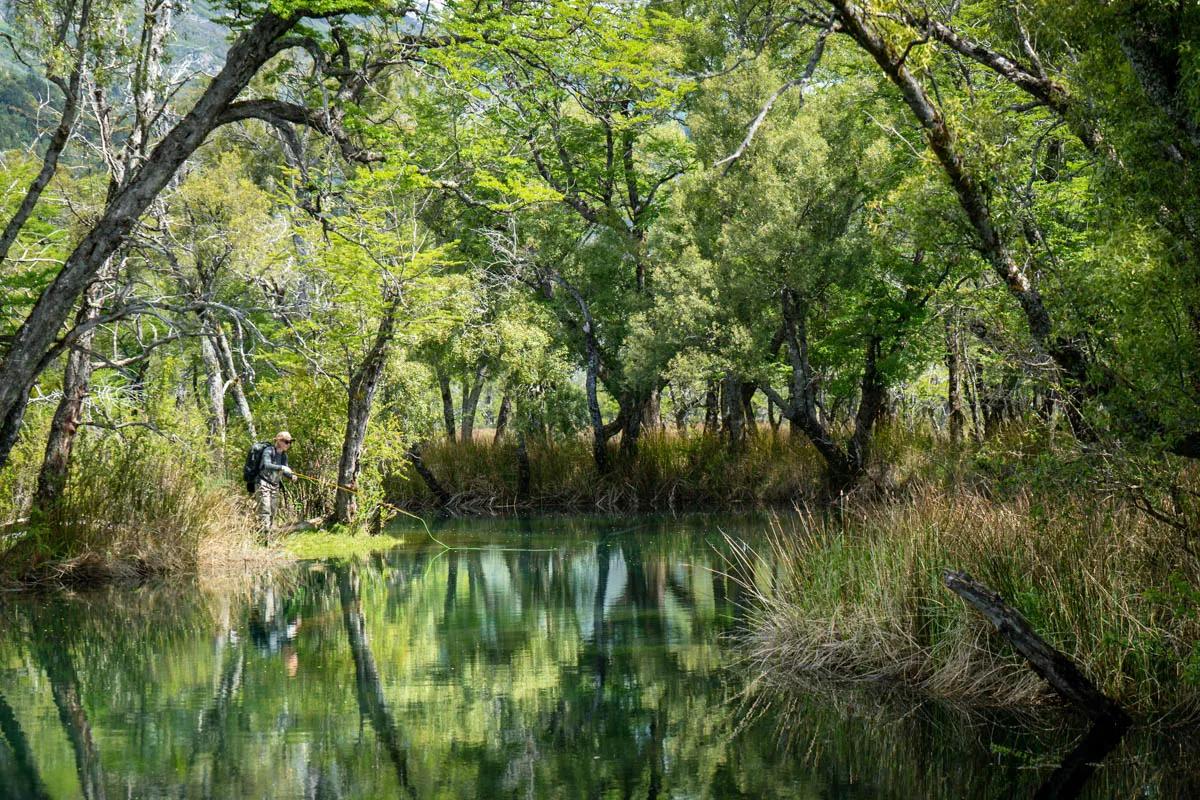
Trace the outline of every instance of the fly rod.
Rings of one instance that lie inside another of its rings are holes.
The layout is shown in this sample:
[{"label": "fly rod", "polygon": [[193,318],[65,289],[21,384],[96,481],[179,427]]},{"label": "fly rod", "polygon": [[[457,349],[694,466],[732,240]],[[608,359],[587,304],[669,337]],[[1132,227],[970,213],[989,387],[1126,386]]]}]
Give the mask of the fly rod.
[{"label": "fly rod", "polygon": [[[399,514],[420,522],[430,539],[447,551],[490,551],[513,552],[554,552],[556,548],[515,548],[491,547],[450,546],[435,536],[424,519],[420,516],[407,511],[389,502],[380,500],[378,504]],[[335,482],[293,471],[295,476],[317,484],[344,491],[356,496],[360,494],[358,490]]]}]

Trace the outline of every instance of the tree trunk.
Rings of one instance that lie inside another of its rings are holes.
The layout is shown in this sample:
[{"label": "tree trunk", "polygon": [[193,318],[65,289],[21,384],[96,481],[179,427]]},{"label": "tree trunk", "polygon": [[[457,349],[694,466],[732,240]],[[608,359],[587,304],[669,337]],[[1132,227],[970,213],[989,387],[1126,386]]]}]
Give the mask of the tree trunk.
[{"label": "tree trunk", "polygon": [[705,413],[703,425],[703,432],[707,435],[715,435],[718,429],[720,412],[719,393],[719,383],[714,380],[709,380],[706,384],[705,398],[704,403]]},{"label": "tree trunk", "polygon": [[1020,612],[1008,605],[1002,597],[974,579],[968,573],[945,570],[942,575],[944,585],[981,613],[993,626],[1027,660],[1034,671],[1051,685],[1062,698],[1095,722],[1110,724],[1125,730],[1132,721],[1124,709],[1095,686],[1070,657],[1050,646],[1034,631]]},{"label": "tree trunk", "polygon": [[750,382],[741,382],[741,394],[740,401],[744,416],[745,433],[752,438],[757,436],[758,432],[757,420],[755,414],[753,406],[753,397],[757,390],[757,386]]},{"label": "tree trunk", "polygon": [[[16,333],[0,368],[0,412],[6,431],[18,422],[35,380],[46,366],[56,338],[81,293],[127,237],[130,230],[179,169],[216,126],[220,116],[248,84],[261,66],[275,54],[275,41],[292,27],[298,17],[282,18],[268,11],[237,38],[228,51],[225,64],[184,118],[169,131],[143,165],[107,205],[100,219],[78,243],[49,287],[45,289]],[[0,468],[7,463],[10,447],[0,440]]]},{"label": "tree trunk", "polygon": [[886,392],[877,369],[880,340],[873,335],[867,344],[859,408],[857,413],[855,430],[849,445],[843,449],[817,415],[814,374],[809,360],[806,319],[807,307],[798,294],[786,287],[781,294],[782,315],[791,375],[790,397],[786,400],[766,382],[760,386],[763,392],[779,406],[792,424],[804,433],[820,454],[826,465],[828,491],[832,498],[838,496],[853,486],[863,474],[873,426],[882,410]]},{"label": "tree trunk", "polygon": [[585,388],[589,418],[593,436],[593,457],[598,473],[603,474],[608,472],[607,438],[598,396],[598,377],[600,366],[600,356],[598,342],[596,341],[589,310],[585,314],[584,334],[587,356],[586,367]]},{"label": "tree trunk", "polygon": [[604,424],[598,396],[598,384],[601,367],[601,353],[594,320],[589,304],[580,291],[556,271],[550,272],[551,285],[556,284],[569,294],[578,307],[581,321],[580,328],[584,344],[586,364],[585,375],[585,392],[592,435],[593,457],[598,473],[602,475],[608,472],[607,440],[612,435]]},{"label": "tree trunk", "polygon": [[442,401],[442,408],[443,422],[447,438],[451,442],[456,441],[456,426],[454,400],[449,378],[441,368],[435,368]]},{"label": "tree trunk", "polygon": [[217,447],[225,444],[226,430],[226,423],[224,397],[224,380],[217,350],[211,335],[203,334],[199,338],[201,357],[204,364],[207,406],[209,418],[209,431],[210,445]]},{"label": "tree trunk", "polygon": [[866,473],[874,429],[886,410],[888,396],[887,387],[879,370],[878,362],[881,355],[882,339],[877,335],[869,336],[864,357],[864,370],[861,382],[859,406],[855,416],[855,426],[848,451],[849,472],[848,476],[853,484]]},{"label": "tree trunk", "polygon": [[656,388],[650,394],[647,401],[643,418],[643,427],[653,429],[658,429],[663,428],[661,410],[661,388]]},{"label": "tree trunk", "polygon": [[[42,511],[49,509],[58,499],[66,485],[69,473],[71,456],[78,428],[82,421],[84,403],[88,393],[92,371],[92,346],[95,329],[90,329],[77,340],[75,347],[68,352],[63,376],[62,395],[53,417],[38,478],[34,507]],[[105,288],[104,281],[98,278],[86,291],[76,318],[77,324],[89,323],[99,317],[102,309],[102,296]]]},{"label": "tree trunk", "polygon": [[675,385],[668,383],[665,386],[671,405],[671,412],[675,430],[679,433],[685,432],[687,423],[688,410],[687,406],[682,397],[677,394]]},{"label": "tree trunk", "polygon": [[463,387],[463,400],[461,408],[461,439],[464,443],[473,441],[474,424],[479,400],[487,375],[486,363],[481,362],[477,364],[469,391],[465,383]]},{"label": "tree trunk", "polygon": [[493,443],[499,443],[502,439],[507,429],[511,410],[511,396],[507,391],[503,394],[496,417],[494,436]]},{"label": "tree trunk", "polygon": [[956,311],[952,308],[945,317],[946,342],[946,363],[948,380],[947,397],[947,413],[950,439],[953,445],[961,444],[965,420],[962,405],[962,393],[960,341]]},{"label": "tree trunk", "polygon": [[742,404],[742,384],[731,371],[724,378],[722,384],[722,424],[727,444],[731,450],[738,451],[743,447],[745,438],[744,411]]},{"label": "tree trunk", "polygon": [[445,508],[450,504],[452,498],[423,460],[419,445],[415,444],[410,446],[406,454],[413,467],[437,500],[440,507]]},{"label": "tree trunk", "polygon": [[399,299],[393,299],[381,319],[372,347],[363,362],[351,376],[348,388],[347,420],[338,470],[338,484],[333,521],[348,525],[353,521],[356,511],[356,498],[357,482],[366,434],[375,394],[391,348]]},{"label": "tree trunk", "polygon": [[246,426],[251,441],[257,441],[257,434],[253,416],[244,388],[242,377],[235,364],[228,338],[220,321],[212,319],[215,332],[214,342],[217,356],[228,379],[225,385],[229,386],[234,397],[235,405]]},{"label": "tree trunk", "polygon": [[639,392],[632,392],[623,396],[619,402],[621,408],[620,419],[622,423],[620,451],[624,458],[629,459],[636,455],[644,423],[649,412],[650,395]]}]

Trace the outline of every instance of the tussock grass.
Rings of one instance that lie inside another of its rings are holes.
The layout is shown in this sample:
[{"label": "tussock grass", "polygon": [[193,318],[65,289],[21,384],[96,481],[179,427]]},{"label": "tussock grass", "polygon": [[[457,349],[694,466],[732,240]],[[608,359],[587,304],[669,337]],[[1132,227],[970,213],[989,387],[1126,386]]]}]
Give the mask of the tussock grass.
[{"label": "tussock grass", "polygon": [[0,556],[0,580],[11,585],[76,584],[143,578],[156,574],[188,573],[277,557],[259,546],[248,501],[236,486],[206,477],[204,466],[156,442],[112,438],[89,444],[86,450],[77,454],[69,485],[58,503],[29,522],[23,534],[9,535],[7,548]]},{"label": "tussock grass", "polygon": [[1180,544],[1176,530],[1152,521],[1118,499],[1024,491],[999,499],[966,489],[952,493],[928,484],[893,502],[844,505],[837,514],[777,517],[764,552],[744,552],[733,566],[751,589],[753,604],[743,645],[761,680],[785,686],[804,674],[825,673],[861,681],[901,683],[931,695],[982,705],[1034,706],[1054,701],[1049,689],[990,627],[986,621],[940,583],[944,568],[964,569],[999,592],[1053,645],[1074,658],[1101,689],[1136,712],[1184,717],[1200,716],[1200,562]]}]

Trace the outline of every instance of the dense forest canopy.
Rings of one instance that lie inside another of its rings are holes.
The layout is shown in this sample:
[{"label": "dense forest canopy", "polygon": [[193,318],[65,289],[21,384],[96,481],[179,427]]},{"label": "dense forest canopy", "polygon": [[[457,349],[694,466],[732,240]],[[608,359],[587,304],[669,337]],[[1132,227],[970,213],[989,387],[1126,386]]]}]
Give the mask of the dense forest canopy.
[{"label": "dense forest canopy", "polygon": [[[434,440],[474,440],[481,425],[527,460],[527,440],[586,437],[600,479],[628,465],[649,431],[702,428],[735,453],[762,427],[787,423],[797,445],[814,447],[833,495],[852,490],[866,477],[880,426],[898,415],[930,421],[954,440],[989,437],[1010,421],[1034,421],[1096,453],[1120,453],[1167,488],[1183,459],[1200,456],[1200,84],[1192,38],[1199,12],[1188,3],[916,2],[451,2],[421,5],[337,0],[192,4],[178,0],[6,0],[0,200],[0,455],[16,516],[59,503],[81,447],[100,459],[113,440],[173,452],[206,474],[230,474],[249,443],[285,426],[298,437],[297,465],[344,488],[317,510],[349,523],[365,493],[377,496]],[[1151,512],[1175,518],[1187,503],[1142,497]]]}]

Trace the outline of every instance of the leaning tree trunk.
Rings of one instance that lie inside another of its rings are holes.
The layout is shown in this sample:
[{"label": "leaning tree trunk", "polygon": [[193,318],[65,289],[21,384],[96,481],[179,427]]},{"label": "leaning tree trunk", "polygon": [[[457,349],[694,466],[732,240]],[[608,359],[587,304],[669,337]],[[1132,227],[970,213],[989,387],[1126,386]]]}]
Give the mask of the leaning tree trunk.
[{"label": "leaning tree trunk", "polygon": [[338,486],[332,521],[350,525],[356,513],[356,491],[366,433],[378,384],[383,373],[394,336],[395,321],[399,300],[393,299],[380,323],[371,349],[362,363],[352,374],[348,387],[347,421],[338,470]]},{"label": "leaning tree trunk", "polygon": [[472,383],[468,392],[468,387],[464,384],[463,391],[463,400],[461,408],[461,440],[466,443],[473,440],[474,424],[480,396],[486,380],[487,373],[486,364],[481,361],[476,367]]},{"label": "leaning tree trunk", "polygon": [[50,362],[57,337],[82,292],[128,236],[131,229],[180,168],[219,123],[220,118],[262,66],[278,51],[276,41],[294,25],[297,17],[281,17],[268,11],[237,38],[227,53],[225,64],[185,117],[168,132],[143,165],[107,205],[101,217],[76,246],[49,287],[45,289],[14,336],[0,369],[0,467],[6,465],[33,383]]},{"label": "leaning tree trunk", "polygon": [[220,321],[212,319],[215,332],[214,342],[217,356],[227,377],[226,383],[222,387],[228,386],[233,395],[235,405],[247,429],[251,441],[257,440],[257,434],[253,416],[244,388],[242,377],[235,364],[228,338]]},{"label": "leaning tree trunk", "polygon": [[[43,511],[54,505],[65,487],[69,473],[71,456],[77,431],[82,421],[84,403],[88,393],[92,371],[91,350],[94,333],[93,328],[80,337],[67,355],[63,378],[62,395],[52,420],[42,464],[39,472],[34,507]],[[101,314],[104,282],[98,279],[88,288],[76,317],[77,324],[91,323]]]}]

